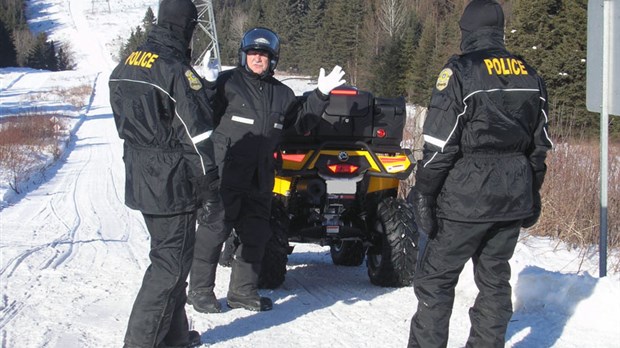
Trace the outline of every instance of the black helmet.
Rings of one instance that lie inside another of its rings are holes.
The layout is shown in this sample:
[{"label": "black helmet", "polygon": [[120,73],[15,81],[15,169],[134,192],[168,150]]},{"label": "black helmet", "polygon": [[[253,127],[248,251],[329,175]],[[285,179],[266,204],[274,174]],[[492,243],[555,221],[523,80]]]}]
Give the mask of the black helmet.
[{"label": "black helmet", "polygon": [[242,38],[239,50],[239,57],[240,65],[247,68],[247,50],[253,50],[266,51],[269,55],[270,60],[269,67],[269,71],[272,75],[279,61],[280,41],[278,36],[276,33],[269,29],[261,27],[257,27],[247,31]]}]

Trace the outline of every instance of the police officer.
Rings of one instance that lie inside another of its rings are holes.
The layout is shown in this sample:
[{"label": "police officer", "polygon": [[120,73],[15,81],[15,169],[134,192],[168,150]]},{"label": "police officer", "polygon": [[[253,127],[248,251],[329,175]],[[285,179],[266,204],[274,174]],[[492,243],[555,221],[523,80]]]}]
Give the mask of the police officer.
[{"label": "police officer", "polygon": [[419,305],[411,323],[409,347],[447,347],[448,329],[459,274],[469,259],[473,260],[475,280],[479,293],[470,312],[471,329],[466,347],[504,347],[505,334],[512,311],[509,261],[513,254],[521,227],[530,227],[537,221],[541,207],[539,191],[546,172],[545,160],[547,151],[552,147],[547,131],[547,95],[543,81],[525,61],[507,51],[503,41],[504,16],[501,6],[493,0],[473,0],[466,7],[459,22],[462,33],[461,55],[452,57],[440,73],[431,97],[430,105],[423,129],[424,143],[423,158],[416,171],[416,182],[409,196],[419,230],[430,238],[415,276],[413,285]]},{"label": "police officer", "polygon": [[111,104],[119,136],[124,140],[124,159],[126,171],[125,202],[128,207],[141,211],[151,238],[150,265],[146,271],[131,313],[125,338],[125,347],[191,347],[201,344],[200,333],[189,330],[185,309],[187,278],[193,258],[197,208],[214,191],[208,188],[217,186],[217,172],[213,164],[212,150],[206,140],[213,130],[212,111],[204,84],[189,64],[188,47],[197,21],[197,11],[191,0],[162,0],[159,6],[158,21],[149,34],[146,43],[120,62],[109,78]]},{"label": "police officer", "polygon": [[[266,311],[272,308],[272,300],[258,295],[258,279],[265,248],[271,234],[269,221],[275,172],[274,151],[284,129],[295,127],[300,132],[308,131],[317,123],[328,103],[330,90],[346,82],[340,78],[345,74],[337,65],[328,76],[321,69],[317,87],[303,104],[297,102],[297,98],[291,89],[273,77],[279,59],[280,41],[276,33],[266,28],[259,27],[251,29],[244,34],[239,49],[239,66],[219,74],[214,86],[213,108],[217,127],[212,136],[216,161],[221,179],[221,199],[207,202],[199,217],[194,265],[191,271],[188,301],[197,311],[211,313],[220,311],[220,305],[213,291],[217,265],[223,244],[234,227],[240,242],[232,261],[231,276],[227,298],[227,305],[232,308],[243,308],[254,311]],[[218,70],[211,68],[204,73],[207,80],[215,79]]]}]

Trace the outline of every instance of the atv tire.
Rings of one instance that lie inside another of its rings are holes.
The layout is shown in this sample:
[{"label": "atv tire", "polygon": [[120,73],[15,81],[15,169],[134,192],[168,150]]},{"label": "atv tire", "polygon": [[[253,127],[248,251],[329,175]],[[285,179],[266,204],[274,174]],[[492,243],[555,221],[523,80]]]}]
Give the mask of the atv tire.
[{"label": "atv tire", "polygon": [[285,281],[286,268],[290,248],[287,235],[289,223],[289,219],[281,202],[275,200],[272,206],[272,210],[270,222],[272,231],[272,235],[267,244],[262,262],[261,272],[259,276],[258,285],[260,289],[274,289],[280,286]]},{"label": "atv tire", "polygon": [[365,258],[364,247],[361,241],[336,241],[330,247],[330,252],[332,260],[335,265],[350,266],[358,266],[362,264]]},{"label": "atv tire", "polygon": [[404,287],[412,284],[416,265],[418,251],[417,244],[417,228],[415,224],[411,206],[407,202],[390,197],[381,202],[377,209],[377,218],[375,224],[375,231],[379,236],[379,243],[369,248],[367,260],[368,273],[371,283],[383,287]]}]

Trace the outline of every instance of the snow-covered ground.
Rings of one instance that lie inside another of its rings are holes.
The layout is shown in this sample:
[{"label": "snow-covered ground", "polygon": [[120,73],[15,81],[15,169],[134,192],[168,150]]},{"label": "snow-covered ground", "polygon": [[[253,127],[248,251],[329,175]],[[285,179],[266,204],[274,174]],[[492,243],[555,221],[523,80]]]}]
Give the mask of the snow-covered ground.
[{"label": "snow-covered ground", "polygon": [[[30,108],[61,111],[72,118],[73,134],[62,157],[16,195],[1,181],[0,188],[0,346],[9,348],[36,347],[88,348],[121,346],[130,309],[148,263],[149,237],[139,213],[126,208],[123,203],[124,171],[122,161],[122,144],[117,136],[108,100],[107,78],[113,66],[120,36],[127,37],[131,28],[140,24],[148,5],[156,12],[158,0],[30,0],[28,14],[33,28],[47,31],[55,41],[70,41],[78,62],[77,71],[54,73],[24,69],[0,69],[0,117]],[[290,257],[286,281],[280,289],[262,292],[276,301],[273,311],[260,313],[226,309],[220,314],[200,314],[187,307],[192,327],[201,332],[205,346],[220,347],[405,347],[410,323],[417,304],[411,288],[379,288],[369,283],[365,267],[342,267],[333,265],[327,248],[299,243]],[[598,279],[598,254],[580,252],[555,241],[523,235],[512,260],[515,313],[508,330],[506,347],[620,347],[620,277],[616,272]],[[477,294],[469,263],[459,282],[451,325],[450,347],[463,347],[469,331],[468,310]],[[52,88],[67,88],[78,84],[93,86],[93,92],[79,111],[52,96]],[[219,268],[215,294],[224,302],[230,273],[229,268]],[[312,88],[306,80],[286,80],[298,92]]]}]

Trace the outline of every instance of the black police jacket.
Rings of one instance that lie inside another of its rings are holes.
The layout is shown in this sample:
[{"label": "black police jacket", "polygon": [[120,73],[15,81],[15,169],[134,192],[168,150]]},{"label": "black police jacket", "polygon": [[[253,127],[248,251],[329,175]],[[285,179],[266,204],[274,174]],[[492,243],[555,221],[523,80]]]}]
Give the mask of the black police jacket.
[{"label": "black police jacket", "polygon": [[284,129],[294,127],[300,132],[305,132],[317,124],[330,99],[317,90],[311,92],[304,103],[300,103],[291,89],[270,75],[260,76],[248,71],[243,66],[222,72],[218,77],[214,85],[215,95],[213,99],[213,108],[217,126],[211,138],[214,145],[215,162],[219,165],[221,185],[236,190],[245,191],[256,190],[269,193],[273,188],[275,173],[275,161],[274,152]]},{"label": "black police jacket", "polygon": [[533,196],[541,188],[546,170],[545,161],[546,153],[552,146],[547,129],[547,94],[543,80],[537,74],[524,60],[511,54],[505,49],[501,31],[485,27],[465,38],[462,44],[463,54],[451,58],[440,74],[433,92],[423,130],[424,142],[423,159],[419,165],[416,175],[416,188],[427,195],[437,196],[437,216],[451,220],[480,222],[485,221],[506,221],[527,218],[533,214]]},{"label": "black police jacket", "polygon": [[207,140],[213,129],[212,111],[204,83],[190,65],[185,42],[171,31],[155,26],[150,33],[145,45],[139,48],[119,63],[112,73],[109,80],[111,104],[119,136],[124,140],[124,159],[126,171],[125,202],[128,207],[150,214],[171,214],[196,210],[197,202],[192,182],[204,178],[208,169],[213,167],[212,149]]}]

